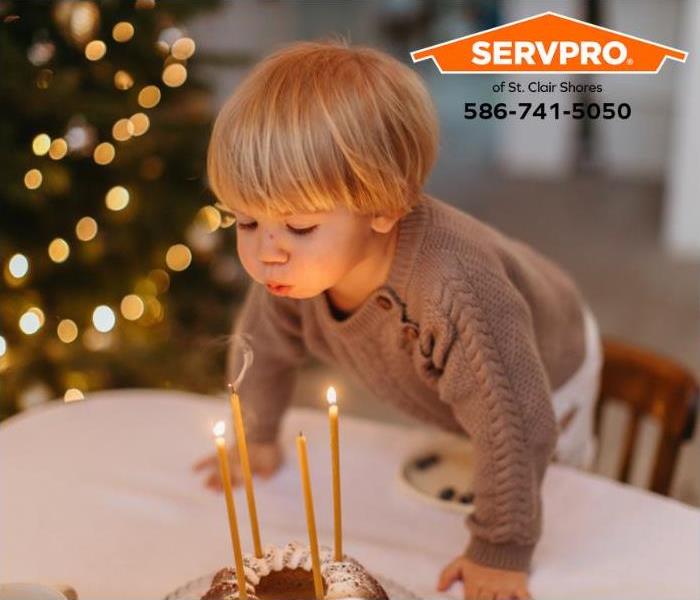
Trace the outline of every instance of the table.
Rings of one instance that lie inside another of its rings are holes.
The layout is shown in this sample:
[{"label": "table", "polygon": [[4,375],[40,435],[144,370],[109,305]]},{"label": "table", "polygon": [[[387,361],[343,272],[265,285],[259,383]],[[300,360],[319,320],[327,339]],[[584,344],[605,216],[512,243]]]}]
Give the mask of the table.
[{"label": "table", "polygon": [[[211,425],[220,418],[229,419],[229,405],[222,400],[180,392],[160,390],[113,390],[90,394],[85,401],[67,404],[53,403],[23,413],[0,424],[0,581],[66,582],[74,586],[84,599],[158,599],[187,581],[217,569],[232,560],[223,497],[202,487],[200,476],[191,471],[192,462],[212,450]],[[536,599],[697,599],[700,595],[700,511],[670,499],[560,465],[549,467],[544,486],[545,523],[543,537],[534,555],[530,589]],[[402,459],[435,440],[436,432],[342,416],[341,449],[344,503],[344,550],[370,568],[427,597],[442,597],[433,590],[440,569],[465,548],[468,537],[462,515],[433,508],[405,492],[396,476]],[[288,456],[285,466],[270,480],[255,482],[263,544],[306,539],[303,503],[294,450],[294,436],[302,428],[308,439],[320,542],[332,545],[332,505],[326,412],[293,408],[285,419],[281,438]],[[248,550],[252,549],[243,489],[236,490],[243,541]],[[461,587],[455,586],[445,597],[461,598]]]}]

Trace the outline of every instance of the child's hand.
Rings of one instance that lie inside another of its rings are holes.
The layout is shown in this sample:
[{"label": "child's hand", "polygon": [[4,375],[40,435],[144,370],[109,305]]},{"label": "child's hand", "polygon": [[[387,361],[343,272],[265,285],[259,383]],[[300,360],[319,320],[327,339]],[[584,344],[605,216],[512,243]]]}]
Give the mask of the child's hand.
[{"label": "child's hand", "polygon": [[[248,443],[248,450],[251,473],[267,478],[274,474],[282,463],[282,452],[278,443]],[[218,457],[217,452],[204,457],[192,466],[194,471],[205,471],[205,487],[218,491],[223,490],[220,475]],[[232,484],[236,486],[242,483],[242,472],[239,460],[237,447],[230,447],[230,469]]]},{"label": "child's hand", "polygon": [[462,556],[457,558],[444,568],[440,576],[437,589],[444,592],[457,580],[462,580],[464,584],[464,600],[532,600],[527,588],[528,576],[526,572],[495,569],[479,565]]}]

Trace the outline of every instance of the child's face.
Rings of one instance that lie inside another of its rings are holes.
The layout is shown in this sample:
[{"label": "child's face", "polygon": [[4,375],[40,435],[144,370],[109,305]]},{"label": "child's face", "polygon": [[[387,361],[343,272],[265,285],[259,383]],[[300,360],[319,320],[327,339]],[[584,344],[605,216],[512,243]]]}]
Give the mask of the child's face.
[{"label": "child's face", "polygon": [[377,247],[376,238],[390,231],[397,218],[356,215],[343,207],[328,211],[309,213],[298,213],[276,217],[254,212],[233,211],[237,221],[237,249],[242,265],[255,281],[264,285],[270,293],[299,299],[313,297],[339,284],[359,265],[372,259],[371,250]]}]

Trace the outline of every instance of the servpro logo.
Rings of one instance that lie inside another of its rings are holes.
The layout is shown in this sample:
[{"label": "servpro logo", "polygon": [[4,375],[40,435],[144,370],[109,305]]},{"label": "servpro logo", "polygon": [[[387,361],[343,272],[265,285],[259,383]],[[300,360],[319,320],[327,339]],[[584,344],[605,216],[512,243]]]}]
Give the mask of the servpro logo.
[{"label": "servpro logo", "polygon": [[588,23],[552,12],[546,12],[528,18],[411,52],[414,63],[432,58],[442,73],[657,73],[667,57],[685,63],[687,52]]}]

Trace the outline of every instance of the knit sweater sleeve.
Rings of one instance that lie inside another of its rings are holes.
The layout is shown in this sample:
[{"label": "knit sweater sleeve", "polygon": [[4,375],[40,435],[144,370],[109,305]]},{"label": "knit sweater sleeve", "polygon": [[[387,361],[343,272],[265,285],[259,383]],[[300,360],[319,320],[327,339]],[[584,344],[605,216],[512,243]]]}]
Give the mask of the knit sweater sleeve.
[{"label": "knit sweater sleeve", "polygon": [[246,438],[252,442],[271,442],[277,438],[282,417],[289,405],[295,385],[297,370],[308,356],[301,335],[301,321],[295,299],[273,297],[259,284],[252,282],[234,326],[234,335],[229,346],[227,365],[227,375],[232,382],[240,371],[242,356],[239,339],[244,338],[253,349],[253,362],[238,387],[246,426]]},{"label": "knit sweater sleeve", "polygon": [[478,264],[451,276],[445,276],[436,307],[441,334],[435,341],[440,373],[438,384],[440,398],[450,405],[457,420],[472,440],[474,453],[474,511],[466,520],[472,538],[465,552],[472,561],[494,568],[527,571],[542,528],[541,484],[556,443],[557,432],[547,375],[538,353],[530,309],[522,296],[500,266]]}]

